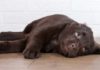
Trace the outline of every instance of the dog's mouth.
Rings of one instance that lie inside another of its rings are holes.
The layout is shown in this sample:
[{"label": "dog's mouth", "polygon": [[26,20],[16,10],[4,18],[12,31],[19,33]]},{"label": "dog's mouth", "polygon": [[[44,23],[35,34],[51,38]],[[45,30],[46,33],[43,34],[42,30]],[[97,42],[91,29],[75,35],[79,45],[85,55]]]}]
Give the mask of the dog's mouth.
[{"label": "dog's mouth", "polygon": [[85,48],[81,48],[81,49],[75,51],[73,50],[68,52],[66,56],[70,57],[71,58],[84,55],[84,54],[86,51],[86,49]]}]

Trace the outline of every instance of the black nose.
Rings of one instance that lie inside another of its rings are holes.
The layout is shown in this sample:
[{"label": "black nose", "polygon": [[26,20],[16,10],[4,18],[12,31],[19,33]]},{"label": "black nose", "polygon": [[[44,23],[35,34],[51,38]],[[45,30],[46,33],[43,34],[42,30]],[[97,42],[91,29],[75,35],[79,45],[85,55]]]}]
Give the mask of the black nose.
[{"label": "black nose", "polygon": [[72,58],[77,56],[77,48],[78,48],[76,43],[71,43],[69,46],[69,48],[68,57]]}]

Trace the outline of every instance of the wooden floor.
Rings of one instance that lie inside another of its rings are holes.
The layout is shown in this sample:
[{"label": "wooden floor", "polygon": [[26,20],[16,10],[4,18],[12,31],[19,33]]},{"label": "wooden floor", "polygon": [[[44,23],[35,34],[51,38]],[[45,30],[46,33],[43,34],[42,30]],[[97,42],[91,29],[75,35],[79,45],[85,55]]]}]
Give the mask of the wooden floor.
[{"label": "wooden floor", "polygon": [[0,57],[0,70],[74,70],[72,69],[77,70],[100,70],[100,56],[98,55],[91,55],[82,57],[74,58],[65,58],[62,56],[55,54],[46,54],[42,55],[42,57],[38,59],[32,60],[24,59],[22,55],[20,54],[1,54]]},{"label": "wooden floor", "polygon": [[[32,60],[30,59],[31,60],[27,59],[24,59],[23,55],[19,53],[15,54],[17,53],[10,53],[8,54],[0,54],[0,70],[100,70],[100,55],[93,55],[83,56],[75,58],[66,58],[60,55],[56,54],[42,54],[42,56],[40,58]],[[98,41],[99,43],[99,40]]]}]

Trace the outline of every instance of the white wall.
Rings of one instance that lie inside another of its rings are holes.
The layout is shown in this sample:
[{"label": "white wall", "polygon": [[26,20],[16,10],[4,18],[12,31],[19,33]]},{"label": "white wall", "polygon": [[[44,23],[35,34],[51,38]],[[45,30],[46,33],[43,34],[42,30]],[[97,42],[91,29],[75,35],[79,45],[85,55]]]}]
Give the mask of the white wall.
[{"label": "white wall", "polygon": [[99,36],[100,38],[100,30],[99,32],[100,26],[100,0],[0,0],[0,32],[3,31],[19,31],[23,30],[25,26],[33,20],[37,19],[44,16],[57,13],[62,14],[68,15],[70,17],[74,19],[79,22],[84,22],[82,23],[86,22],[88,26],[89,26],[93,29],[94,33],[94,36],[98,37]]}]

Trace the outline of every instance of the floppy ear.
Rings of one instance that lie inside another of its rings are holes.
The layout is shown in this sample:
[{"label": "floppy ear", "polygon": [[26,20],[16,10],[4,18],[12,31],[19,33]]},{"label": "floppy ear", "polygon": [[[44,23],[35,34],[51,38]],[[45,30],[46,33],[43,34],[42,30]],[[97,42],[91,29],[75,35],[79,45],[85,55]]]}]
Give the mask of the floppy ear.
[{"label": "floppy ear", "polygon": [[100,54],[100,44],[96,42],[95,43],[94,48],[95,46],[94,54]]}]

